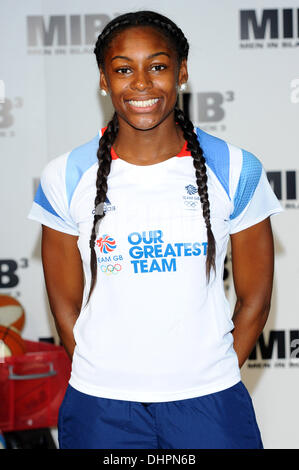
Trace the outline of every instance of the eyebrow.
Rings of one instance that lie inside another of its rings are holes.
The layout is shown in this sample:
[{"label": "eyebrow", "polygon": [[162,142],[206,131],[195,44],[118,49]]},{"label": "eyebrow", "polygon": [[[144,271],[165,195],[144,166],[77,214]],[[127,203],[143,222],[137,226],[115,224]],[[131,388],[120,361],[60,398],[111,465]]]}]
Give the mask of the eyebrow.
[{"label": "eyebrow", "polygon": [[[147,59],[150,59],[160,55],[164,55],[170,58],[170,54],[169,54],[165,52],[161,51],[162,52],[159,52],[152,54],[147,57]],[[111,60],[111,62],[116,59],[123,59],[128,61],[132,61],[133,60],[126,56],[116,55],[118,56],[114,56]]]}]

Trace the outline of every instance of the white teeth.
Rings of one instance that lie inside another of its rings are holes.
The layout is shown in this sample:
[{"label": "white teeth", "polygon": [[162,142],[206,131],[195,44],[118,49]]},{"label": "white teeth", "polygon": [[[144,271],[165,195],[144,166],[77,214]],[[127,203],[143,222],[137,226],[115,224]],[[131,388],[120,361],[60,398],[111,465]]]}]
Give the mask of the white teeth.
[{"label": "white teeth", "polygon": [[129,103],[134,106],[137,107],[145,107],[154,105],[158,100],[158,98],[154,99],[146,100],[143,101],[139,100],[138,101],[130,100]]}]

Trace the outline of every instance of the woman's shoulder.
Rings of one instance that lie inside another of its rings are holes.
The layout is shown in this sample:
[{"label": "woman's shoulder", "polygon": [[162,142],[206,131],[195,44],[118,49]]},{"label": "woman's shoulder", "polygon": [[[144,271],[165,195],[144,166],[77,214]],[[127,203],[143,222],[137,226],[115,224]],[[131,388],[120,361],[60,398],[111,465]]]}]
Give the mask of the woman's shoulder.
[{"label": "woman's shoulder", "polygon": [[236,164],[238,159],[243,160],[245,155],[245,158],[250,159],[254,162],[260,162],[259,158],[251,152],[226,140],[208,133],[204,131],[200,128],[196,126],[196,133],[200,144],[203,150],[206,161],[208,165],[212,164],[224,167],[232,164]]},{"label": "woman's shoulder", "polygon": [[239,184],[246,184],[250,181],[254,187],[259,180],[263,169],[262,164],[259,158],[249,151],[244,149],[225,140],[208,133],[197,127],[196,132],[200,146],[201,146],[207,165],[220,182],[228,195],[231,199]]}]

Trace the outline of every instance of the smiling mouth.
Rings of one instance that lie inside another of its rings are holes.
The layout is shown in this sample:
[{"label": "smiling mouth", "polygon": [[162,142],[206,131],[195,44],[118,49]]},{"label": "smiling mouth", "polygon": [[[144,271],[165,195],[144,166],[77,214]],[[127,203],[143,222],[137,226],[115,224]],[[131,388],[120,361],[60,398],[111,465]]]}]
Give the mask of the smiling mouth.
[{"label": "smiling mouth", "polygon": [[158,102],[160,100],[157,98],[153,98],[155,99],[143,100],[128,100],[129,104],[135,107],[143,108],[152,106]]}]

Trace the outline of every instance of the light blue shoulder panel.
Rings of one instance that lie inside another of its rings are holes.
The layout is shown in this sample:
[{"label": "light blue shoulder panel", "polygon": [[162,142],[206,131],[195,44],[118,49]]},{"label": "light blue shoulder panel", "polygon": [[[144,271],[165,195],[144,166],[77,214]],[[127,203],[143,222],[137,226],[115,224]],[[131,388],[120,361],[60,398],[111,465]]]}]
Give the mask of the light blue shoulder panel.
[{"label": "light blue shoulder panel", "polygon": [[66,189],[68,204],[69,207],[75,190],[84,173],[95,163],[97,162],[97,152],[99,144],[99,137],[98,135],[90,141],[74,149],[69,155],[67,160],[65,181],[66,183]]},{"label": "light blue shoulder panel", "polygon": [[252,198],[261,176],[262,170],[262,164],[252,153],[242,150],[243,158],[242,167],[236,192],[234,198],[234,210],[229,219],[235,219],[244,209]]},{"label": "light blue shoulder panel", "polygon": [[229,184],[230,160],[229,149],[227,144],[225,141],[205,132],[197,127],[196,132],[198,139],[200,145],[203,151],[206,163],[216,176],[230,199]]}]

